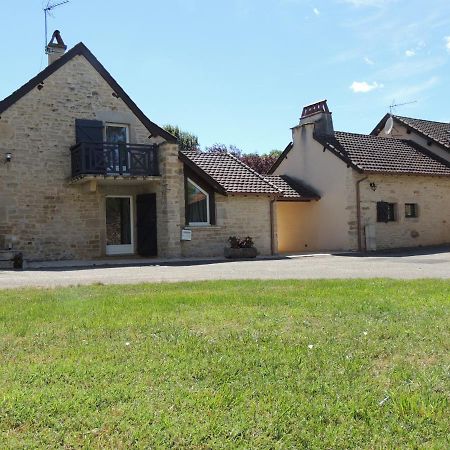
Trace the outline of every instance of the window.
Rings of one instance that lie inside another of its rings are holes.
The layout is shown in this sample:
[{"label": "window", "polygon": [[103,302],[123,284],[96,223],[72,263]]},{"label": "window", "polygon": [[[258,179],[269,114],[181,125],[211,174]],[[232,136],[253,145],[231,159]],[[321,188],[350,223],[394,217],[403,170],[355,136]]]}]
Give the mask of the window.
[{"label": "window", "polygon": [[127,155],[125,146],[129,141],[129,130],[128,125],[107,123],[104,130],[105,134],[105,141],[107,144],[105,147],[106,158],[107,162],[107,171],[111,173],[119,173],[122,166],[122,172],[129,172],[130,160],[130,155]]},{"label": "window", "polygon": [[418,205],[415,203],[405,203],[405,217],[408,218],[414,218],[418,217]]},{"label": "window", "polygon": [[377,222],[386,222],[384,223],[396,221],[396,204],[394,203],[382,202],[377,202]]},{"label": "window", "polygon": [[129,141],[128,134],[129,136],[128,125],[120,124],[115,124],[107,123],[105,126],[105,142],[115,144],[126,143]]},{"label": "window", "polygon": [[187,217],[189,225],[209,225],[210,221],[209,200],[209,194],[195,183],[188,178],[187,181]]}]

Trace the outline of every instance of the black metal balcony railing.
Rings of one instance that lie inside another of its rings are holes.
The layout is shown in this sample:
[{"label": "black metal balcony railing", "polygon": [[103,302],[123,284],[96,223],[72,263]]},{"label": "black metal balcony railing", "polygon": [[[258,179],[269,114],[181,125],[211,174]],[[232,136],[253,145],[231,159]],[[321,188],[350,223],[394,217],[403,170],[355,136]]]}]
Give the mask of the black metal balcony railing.
[{"label": "black metal balcony railing", "polygon": [[102,175],[106,176],[110,175],[143,176],[159,176],[158,145],[121,144],[105,143],[79,143],[71,147],[72,177],[78,177],[84,175]]}]

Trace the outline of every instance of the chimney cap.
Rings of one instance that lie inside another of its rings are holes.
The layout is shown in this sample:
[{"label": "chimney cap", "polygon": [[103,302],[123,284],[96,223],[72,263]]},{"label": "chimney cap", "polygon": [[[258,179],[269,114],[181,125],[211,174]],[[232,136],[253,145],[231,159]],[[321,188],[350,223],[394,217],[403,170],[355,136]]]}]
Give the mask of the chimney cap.
[{"label": "chimney cap", "polygon": [[[67,48],[62,38],[59,30],[55,30],[52,35],[50,42],[48,43],[48,47],[56,48],[60,48],[66,50]],[[57,40],[56,41],[56,42],[53,41]]]},{"label": "chimney cap", "polygon": [[330,112],[327,105],[327,100],[325,99],[320,101],[304,106],[302,113],[301,119],[314,115],[318,113],[330,113]]}]

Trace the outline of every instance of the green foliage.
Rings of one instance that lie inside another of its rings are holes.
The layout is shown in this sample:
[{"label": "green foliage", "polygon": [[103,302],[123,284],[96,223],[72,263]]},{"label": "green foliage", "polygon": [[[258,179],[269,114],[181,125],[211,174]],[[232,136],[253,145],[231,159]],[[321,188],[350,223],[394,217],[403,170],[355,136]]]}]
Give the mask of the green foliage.
[{"label": "green foliage", "polygon": [[449,340],[450,282],[444,281],[331,280],[327,281],[246,281],[79,287],[61,289],[0,291],[0,448],[346,448],[448,448]]},{"label": "green foliage", "polygon": [[194,151],[198,151],[200,147],[199,144],[198,137],[191,133],[182,130],[177,126],[166,124],[163,128],[170,133],[176,137],[178,141],[179,147],[182,150],[188,151],[192,150]]}]

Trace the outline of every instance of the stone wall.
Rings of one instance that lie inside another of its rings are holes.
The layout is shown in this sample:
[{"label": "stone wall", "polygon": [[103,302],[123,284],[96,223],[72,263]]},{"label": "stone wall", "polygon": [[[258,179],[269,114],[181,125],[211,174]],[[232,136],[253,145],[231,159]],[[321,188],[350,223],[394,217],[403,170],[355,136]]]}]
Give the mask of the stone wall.
[{"label": "stone wall", "polygon": [[271,255],[270,197],[253,195],[245,196],[223,196],[216,193],[216,226],[199,227],[184,227],[192,231],[192,241],[182,241],[182,255],[186,257],[199,256],[197,257],[223,256],[223,249],[227,245],[229,236],[236,235],[240,237],[251,236],[259,253],[263,255]]},{"label": "stone wall", "polygon": [[[361,222],[364,233],[364,225],[371,224],[375,226],[375,236],[377,249],[424,246],[450,243],[450,177],[440,177],[405,175],[368,175],[368,178],[361,183]],[[382,201],[396,204],[396,220],[388,223],[377,223],[376,203]],[[405,203],[416,203],[418,207],[418,218],[405,218]],[[356,218],[356,207],[352,207],[352,215]],[[370,183],[375,183],[376,190],[371,190]],[[363,178],[363,175],[359,174],[354,179]],[[363,245],[365,240],[363,235]]]},{"label": "stone wall", "polygon": [[[26,259],[57,259],[90,258],[101,256],[105,254],[105,227],[104,204],[106,195],[119,192],[125,195],[135,195],[141,192],[157,192],[159,212],[169,212],[166,203],[177,202],[171,192],[170,183],[154,181],[139,186],[107,185],[91,190],[84,185],[69,184],[71,174],[70,147],[75,144],[75,119],[97,119],[130,124],[130,143],[149,144],[156,142],[149,138],[149,132],[134,115],[120,98],[115,97],[111,88],[83,56],[76,56],[43,81],[42,89],[35,88],[0,115],[0,156],[11,151],[13,160],[7,164],[0,164],[0,246],[7,246],[12,242],[14,248],[23,252]],[[180,253],[163,232],[159,234],[158,244],[162,254],[175,255]],[[163,178],[170,165],[177,165],[176,149],[169,145],[168,154],[170,160],[167,164],[163,145],[161,151],[161,167]],[[173,220],[158,213],[158,229],[164,231]]]}]

